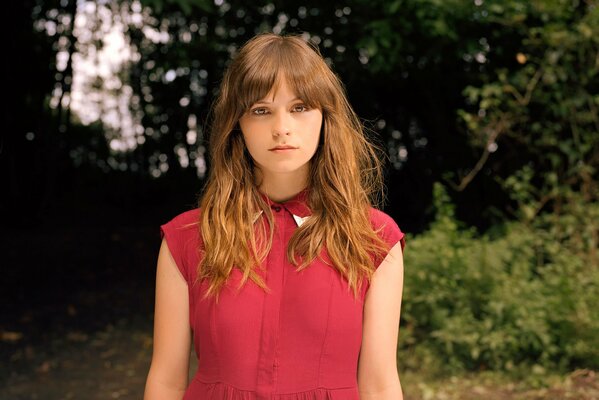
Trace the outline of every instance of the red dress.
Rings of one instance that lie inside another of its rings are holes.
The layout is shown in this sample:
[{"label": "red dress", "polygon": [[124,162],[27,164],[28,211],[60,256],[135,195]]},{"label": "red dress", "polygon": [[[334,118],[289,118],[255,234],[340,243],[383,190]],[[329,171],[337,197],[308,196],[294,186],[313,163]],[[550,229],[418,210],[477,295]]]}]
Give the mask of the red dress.
[{"label": "red dress", "polygon": [[[218,306],[211,297],[202,301],[202,295],[207,286],[205,281],[192,286],[198,258],[199,233],[193,223],[199,219],[199,208],[181,213],[160,227],[161,238],[166,238],[169,249],[189,288],[190,319],[195,351],[198,358],[198,369],[184,395],[185,400],[358,400],[357,367],[362,338],[362,322],[364,299],[368,286],[366,280],[357,302],[345,279],[335,270],[318,259],[300,272],[286,260],[285,251],[287,243],[303,217],[311,215],[306,203],[307,188],[289,201],[278,203],[261,194],[272,207],[275,220],[275,230],[272,249],[263,265],[266,272],[259,272],[271,290],[270,295],[250,280],[236,293],[242,274],[239,269],[234,268],[220,295]],[[371,207],[370,213],[371,223],[375,229],[384,226],[381,236],[392,246],[401,240],[402,250],[405,245],[404,235],[391,217]],[[324,249],[322,256],[329,261]],[[266,225],[266,218],[259,217]]]}]

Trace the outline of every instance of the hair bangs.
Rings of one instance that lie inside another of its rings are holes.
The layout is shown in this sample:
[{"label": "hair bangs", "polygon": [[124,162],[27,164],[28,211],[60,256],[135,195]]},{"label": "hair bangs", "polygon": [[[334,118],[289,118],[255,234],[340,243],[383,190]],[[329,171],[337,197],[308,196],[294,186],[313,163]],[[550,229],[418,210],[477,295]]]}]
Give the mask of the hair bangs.
[{"label": "hair bangs", "polygon": [[255,67],[250,70],[245,74],[244,78],[240,80],[237,99],[238,99],[239,108],[242,113],[247,111],[253,104],[262,99],[268,94],[277,81],[277,66],[275,65],[261,66],[262,63],[256,63]]},{"label": "hair bangs", "polygon": [[256,56],[253,63],[248,63],[247,69],[239,83],[237,100],[240,110],[244,113],[254,104],[268,95],[272,91],[276,92],[281,80],[285,79],[293,92],[300,99],[309,107],[323,109],[328,104],[327,99],[331,98],[332,89],[328,87],[327,82],[322,78],[325,74],[321,70],[319,61],[315,54],[306,53],[303,47],[297,46],[293,43],[271,43],[268,49]]},{"label": "hair bangs", "polygon": [[281,70],[294,93],[311,108],[315,108],[324,109],[332,96],[334,92],[324,77],[328,75],[322,68],[322,61],[316,53],[312,51],[306,52],[306,48],[298,46],[301,51],[296,48],[292,48],[295,43],[291,43],[281,60]]}]

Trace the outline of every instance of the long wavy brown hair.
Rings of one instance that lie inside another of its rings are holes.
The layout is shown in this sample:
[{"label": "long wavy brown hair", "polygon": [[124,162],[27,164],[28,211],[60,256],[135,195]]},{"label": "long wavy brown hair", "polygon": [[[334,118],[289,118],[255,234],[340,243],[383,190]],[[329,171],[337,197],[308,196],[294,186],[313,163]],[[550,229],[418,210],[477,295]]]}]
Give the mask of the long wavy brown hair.
[{"label": "long wavy brown hair", "polygon": [[[210,110],[209,144],[210,172],[199,203],[199,225],[202,241],[196,283],[206,278],[209,283],[204,297],[216,294],[216,299],[234,267],[240,269],[243,274],[239,288],[250,279],[266,291],[270,291],[255,268],[260,266],[272,246],[274,221],[271,209],[258,192],[254,162],[246,148],[238,122],[241,116],[257,101],[266,96],[280,78],[284,78],[296,95],[309,107],[316,107],[322,112],[323,121],[319,145],[310,163],[307,204],[313,214],[294,233],[289,242],[286,253],[289,262],[300,270],[307,267],[325,248],[333,267],[344,277],[357,299],[364,277],[370,281],[375,268],[374,262],[388,251],[389,247],[372,227],[369,216],[370,208],[381,204],[384,199],[384,189],[381,158],[386,157],[380,146],[366,138],[367,132],[347,100],[344,85],[324,60],[318,48],[298,35],[281,35],[266,33],[253,37],[242,47],[226,69],[220,87],[220,91]],[[269,224],[258,224],[264,229],[255,229],[254,217],[261,209]]]}]

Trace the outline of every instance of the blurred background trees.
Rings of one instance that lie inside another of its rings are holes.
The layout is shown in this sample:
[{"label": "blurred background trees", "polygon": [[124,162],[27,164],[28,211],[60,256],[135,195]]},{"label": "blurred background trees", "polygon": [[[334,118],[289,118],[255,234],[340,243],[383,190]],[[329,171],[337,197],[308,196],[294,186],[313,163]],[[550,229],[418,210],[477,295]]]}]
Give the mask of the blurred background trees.
[{"label": "blurred background trees", "polygon": [[64,223],[74,208],[94,207],[98,223],[106,221],[102,207],[121,210],[120,218],[150,203],[153,212],[137,213],[139,220],[151,225],[194,205],[209,166],[206,156],[207,112],[229,59],[248,38],[259,32],[298,33],[318,45],[326,59],[345,84],[351,103],[375,136],[389,150],[387,210],[410,235],[406,249],[406,283],[399,363],[415,368],[423,359],[432,366],[444,359],[451,368],[512,370],[520,366],[570,370],[579,367],[599,368],[599,323],[598,201],[599,130],[599,8],[595,0],[387,0],[349,0],[344,2],[203,0],[35,1],[12,3],[10,57],[6,76],[12,83],[0,158],[3,189],[0,204],[4,226],[32,226]]}]

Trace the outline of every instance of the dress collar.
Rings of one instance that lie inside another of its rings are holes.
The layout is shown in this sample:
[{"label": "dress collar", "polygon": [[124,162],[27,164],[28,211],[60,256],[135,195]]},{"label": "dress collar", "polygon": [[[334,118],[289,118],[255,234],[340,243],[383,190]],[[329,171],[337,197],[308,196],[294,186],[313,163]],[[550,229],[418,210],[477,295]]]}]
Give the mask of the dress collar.
[{"label": "dress collar", "polygon": [[[260,191],[257,191],[263,199],[271,208],[280,207],[286,209],[293,217],[297,225],[300,226],[307,217],[311,215],[311,211],[307,203],[310,190],[308,186],[290,199],[284,202],[276,202],[272,200],[265,194]],[[261,210],[255,217],[255,221],[259,217],[262,212]]]}]

